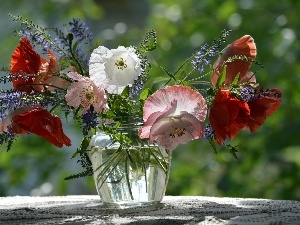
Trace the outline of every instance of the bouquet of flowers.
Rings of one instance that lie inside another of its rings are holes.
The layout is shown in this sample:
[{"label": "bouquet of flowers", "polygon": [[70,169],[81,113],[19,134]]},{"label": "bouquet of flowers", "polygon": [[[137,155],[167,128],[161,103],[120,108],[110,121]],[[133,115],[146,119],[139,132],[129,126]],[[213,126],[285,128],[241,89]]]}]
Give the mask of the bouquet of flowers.
[{"label": "bouquet of flowers", "polygon": [[[31,133],[38,135],[57,147],[71,146],[71,141],[64,132],[60,116],[68,120],[72,119],[81,126],[83,138],[81,144],[74,152],[74,157],[79,155],[83,166],[87,169],[86,175],[93,173],[88,157],[89,143],[93,135],[100,129],[122,144],[121,149],[135,142],[146,139],[150,144],[154,143],[163,148],[173,150],[180,144],[185,144],[192,140],[203,138],[209,142],[216,152],[218,146],[226,146],[235,157],[237,149],[229,143],[241,130],[248,129],[252,133],[259,129],[269,115],[275,112],[281,102],[281,91],[277,89],[263,89],[256,81],[257,74],[249,71],[251,64],[261,65],[255,61],[257,51],[253,38],[248,34],[229,44],[224,48],[222,46],[230,32],[225,30],[210,44],[206,44],[181,63],[175,72],[171,72],[161,66],[161,76],[151,73],[151,64],[146,56],[149,52],[155,50],[157,38],[155,32],[151,30],[143,37],[139,46],[119,46],[114,49],[109,49],[104,46],[94,46],[91,32],[83,21],[75,19],[61,28],[43,28],[19,16],[10,15],[13,20],[21,23],[25,28],[14,32],[20,37],[19,44],[12,54],[9,68],[1,68],[8,73],[0,78],[2,83],[12,83],[12,89],[0,90],[0,120],[0,144],[6,143],[9,151],[16,136]],[[133,139],[115,131],[126,122],[128,117],[133,115],[144,123]],[[114,126],[106,126],[112,122]]]}]

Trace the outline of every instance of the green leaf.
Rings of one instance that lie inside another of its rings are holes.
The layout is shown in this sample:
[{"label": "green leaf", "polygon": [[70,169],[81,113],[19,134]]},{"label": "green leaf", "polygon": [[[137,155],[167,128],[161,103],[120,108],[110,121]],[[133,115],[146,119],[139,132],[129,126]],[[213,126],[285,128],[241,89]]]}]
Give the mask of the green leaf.
[{"label": "green leaf", "polygon": [[146,82],[146,85],[144,86],[151,87],[156,84],[163,83],[167,83],[170,79],[169,77],[165,76],[150,76]]},{"label": "green leaf", "polygon": [[187,72],[185,70],[181,70],[183,71],[180,71],[179,75],[177,76],[179,80],[183,80],[186,76]]},{"label": "green leaf", "polygon": [[91,138],[92,137],[85,137],[82,142],[81,144],[82,148],[84,148],[86,150],[88,148]]},{"label": "green leaf", "polygon": [[174,75],[166,70],[164,67],[161,67],[166,74],[171,78],[176,81],[176,79]]},{"label": "green leaf", "polygon": [[76,52],[77,48],[80,43],[80,41],[78,40],[73,44],[72,49],[73,50],[71,51]]},{"label": "green leaf", "polygon": [[149,93],[149,89],[147,88],[143,90],[140,95],[140,100],[146,100],[148,97]]},{"label": "green leaf", "polygon": [[84,171],[77,174],[69,176],[63,179],[66,180],[77,179],[83,177],[89,176],[93,176],[93,171],[89,170]]},{"label": "green leaf", "polygon": [[81,154],[86,151],[89,145],[91,138],[92,137],[84,137],[84,138],[81,143],[80,147],[78,147],[76,152],[72,155],[72,158],[74,158],[79,154]]},{"label": "green leaf", "polygon": [[128,86],[126,86],[122,92],[121,95],[122,98],[128,98],[130,94],[130,87]]},{"label": "green leaf", "polygon": [[213,96],[217,95],[216,94],[215,89],[214,88],[210,88],[207,90],[207,94]]},{"label": "green leaf", "polygon": [[225,65],[223,70],[218,79],[216,84],[216,88],[218,88],[222,86],[225,81],[226,77],[226,65]]},{"label": "green leaf", "polygon": [[237,154],[236,154],[238,151],[236,147],[238,146],[231,146],[230,144],[226,144],[228,145],[225,145],[228,149],[230,153],[234,156],[234,158],[238,159]]},{"label": "green leaf", "polygon": [[208,141],[216,154],[217,154],[217,147],[215,141],[212,139],[208,139]]},{"label": "green leaf", "polygon": [[235,77],[232,83],[233,87],[235,85],[238,85],[238,82],[240,74],[239,72]]},{"label": "green leaf", "polygon": [[180,82],[181,85],[186,86],[192,88],[193,88],[193,87],[189,81],[186,81],[184,80]]},{"label": "green leaf", "polygon": [[110,110],[108,111],[106,111],[105,114],[106,118],[114,118],[117,116]]},{"label": "green leaf", "polygon": [[155,49],[156,49],[157,41],[157,37],[155,31],[151,30],[147,32],[145,37],[143,39],[140,45],[140,52],[144,53],[147,52],[151,51]]}]

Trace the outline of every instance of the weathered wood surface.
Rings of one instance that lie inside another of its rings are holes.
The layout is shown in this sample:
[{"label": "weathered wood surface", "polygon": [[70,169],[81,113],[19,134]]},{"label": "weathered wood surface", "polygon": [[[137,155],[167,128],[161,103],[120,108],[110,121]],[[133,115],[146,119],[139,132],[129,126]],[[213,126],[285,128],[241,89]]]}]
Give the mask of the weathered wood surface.
[{"label": "weathered wood surface", "polygon": [[300,202],[296,201],[291,201],[260,199],[224,198],[192,196],[166,196],[161,204],[155,206],[121,209],[111,208],[107,208],[102,205],[99,196],[64,196],[38,197],[17,196],[13,197],[6,197],[0,198],[0,224],[10,225],[15,224],[73,224],[77,225],[82,224],[126,224],[135,225],[139,224],[152,225],[168,224],[175,225],[184,224],[217,225],[223,224],[238,225],[300,225]]}]

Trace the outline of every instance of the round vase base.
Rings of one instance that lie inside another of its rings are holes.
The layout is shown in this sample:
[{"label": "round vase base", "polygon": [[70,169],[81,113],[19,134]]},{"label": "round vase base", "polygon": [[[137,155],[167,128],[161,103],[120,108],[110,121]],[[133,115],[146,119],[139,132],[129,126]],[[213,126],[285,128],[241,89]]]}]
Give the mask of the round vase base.
[{"label": "round vase base", "polygon": [[121,201],[112,203],[103,202],[103,206],[110,208],[131,208],[142,207],[153,206],[157,205],[161,203],[160,201],[146,201],[142,202],[138,201]]}]

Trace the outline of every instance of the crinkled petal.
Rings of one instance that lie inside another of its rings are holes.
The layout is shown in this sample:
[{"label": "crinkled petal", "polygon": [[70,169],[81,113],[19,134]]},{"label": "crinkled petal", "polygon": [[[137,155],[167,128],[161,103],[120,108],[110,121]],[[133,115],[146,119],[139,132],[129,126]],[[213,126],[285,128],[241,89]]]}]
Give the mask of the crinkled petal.
[{"label": "crinkled petal", "polygon": [[66,96],[65,97],[68,104],[69,105],[74,107],[77,108],[81,105],[83,108],[83,113],[84,113],[89,109],[91,105],[94,107],[95,112],[102,112],[106,106],[106,102],[105,91],[99,87],[96,86],[88,77],[84,77],[79,74],[72,72],[71,72],[67,75],[70,77],[77,80],[77,82],[74,82],[68,87]]},{"label": "crinkled petal", "polygon": [[83,90],[83,87],[86,86],[86,82],[85,84],[82,80],[81,82],[74,82],[69,86],[67,90],[67,94],[65,96],[67,103],[69,106],[73,106],[74,108],[78,108],[80,106],[81,102],[81,98],[80,96]]},{"label": "crinkled petal", "polygon": [[[230,44],[226,46],[222,53],[214,64],[213,66],[214,70],[211,80],[212,84],[215,86],[219,76],[222,72],[224,68],[223,63],[227,61],[229,57],[230,58],[234,56],[245,56],[250,58],[255,59],[257,53],[256,48],[256,44],[255,46],[254,39],[249,35],[244,35],[244,36],[236,40]],[[239,83],[245,82],[247,73],[251,65],[251,61],[247,60],[236,59],[231,62],[226,62],[226,76],[225,85],[230,85],[233,81],[237,74],[239,74]]]},{"label": "crinkled petal", "polygon": [[256,95],[260,96],[253,100],[248,102],[248,103],[250,110],[250,117],[248,121],[248,125],[251,133],[255,132],[264,122],[267,116],[268,116],[274,113],[276,109],[280,106],[281,102],[281,98],[282,92],[278,89],[271,89],[267,91],[261,91]]},{"label": "crinkled petal", "polygon": [[33,133],[44,138],[51,143],[56,146],[60,148],[64,145],[71,146],[71,141],[64,133],[62,128],[62,124],[60,118],[55,115],[49,113],[46,109],[40,107],[36,107],[31,110],[16,115],[12,117],[13,122],[20,127],[28,132]]},{"label": "crinkled petal", "polygon": [[10,66],[12,75],[13,74],[17,74],[21,72],[28,74],[37,74],[39,70],[41,57],[40,56],[37,52],[35,52],[28,39],[26,38],[21,38],[20,40],[20,44],[15,50],[12,55],[11,62]]},{"label": "crinkled petal", "polygon": [[196,91],[195,91],[188,87],[180,85],[175,85],[171,86],[156,91],[153,95],[149,96],[144,105],[143,112],[143,120],[146,121],[151,114],[155,112],[160,111],[163,109],[173,101],[176,100],[177,102],[177,108],[173,115],[180,115],[183,110],[195,116],[198,120],[203,122],[205,120],[207,112],[207,107],[206,102],[202,95]]},{"label": "crinkled petal", "polygon": [[[68,84],[62,79],[52,74],[60,70],[60,66],[58,60],[52,52],[48,51],[47,53],[50,59],[49,60],[41,57],[37,52],[36,53],[27,38],[21,38],[20,44],[12,54],[11,63],[11,73],[15,75],[15,77],[12,81],[14,88],[29,93],[34,89],[34,90],[42,92],[46,90],[52,90],[56,87],[64,87]],[[48,85],[47,89],[43,86],[47,86]]]},{"label": "crinkled petal", "polygon": [[229,90],[220,90],[215,97],[210,110],[209,117],[210,124],[215,133],[216,137],[216,142],[219,146],[224,142],[227,137],[231,139],[235,137],[238,132],[246,127],[247,127],[247,121],[250,114],[250,110],[247,103],[240,100],[236,98],[232,97]]},{"label": "crinkled petal", "polygon": [[47,59],[41,58],[41,62],[39,70],[39,75],[35,81],[34,80],[34,84],[42,84],[33,86],[34,89],[38,91],[45,91],[44,85],[46,87],[48,91],[52,91],[56,88],[64,88],[71,83],[62,78],[58,77],[55,73],[59,71],[60,71],[60,65],[58,60],[54,54],[49,50],[48,49],[47,54],[49,56],[49,60]]},{"label": "crinkled petal", "polygon": [[[32,84],[35,79],[35,78],[38,73],[41,61],[41,58],[39,54],[35,52],[28,39],[26,38],[21,38],[20,40],[20,44],[15,50],[12,55],[10,65],[10,73],[16,75],[16,76],[12,81],[13,86],[16,90],[18,88],[19,91],[24,91],[30,93],[31,89],[30,84]],[[26,74],[26,79],[24,79],[24,74]]]},{"label": "crinkled petal", "polygon": [[49,75],[54,73],[60,70],[60,65],[58,60],[54,54],[49,50],[48,49],[47,54],[49,57],[49,65],[47,69],[47,74]]},{"label": "crinkled petal", "polygon": [[[156,135],[153,135],[153,127],[158,124],[157,123],[161,124],[161,123],[157,121],[162,121],[166,119],[167,118],[172,118],[177,106],[177,101],[175,100],[169,104],[162,114],[157,117],[157,119],[153,122],[152,127],[150,130],[149,141],[149,143],[153,143],[154,138],[152,138]],[[151,114],[153,115],[156,113]],[[152,120],[153,121],[154,117]]]},{"label": "crinkled petal", "polygon": [[[143,127],[139,128],[139,137],[142,139],[151,137],[150,136],[150,131],[153,124],[157,119],[159,116],[163,114],[163,112],[156,112],[152,114],[151,114],[148,119],[145,123]],[[152,143],[151,141],[150,143]]]},{"label": "crinkled petal", "polygon": [[156,140],[159,146],[170,150],[174,150],[179,144],[185,144],[192,140],[196,139],[202,136],[203,130],[202,123],[196,118],[192,115],[188,113],[185,113],[176,117],[164,117],[160,119],[155,123],[153,125],[151,129],[150,139]]},{"label": "crinkled petal", "polygon": [[[153,125],[158,119],[170,114],[170,113],[173,114],[176,109],[177,103],[178,102],[174,101],[170,103],[163,111],[159,112],[155,112],[150,115],[145,123],[145,125],[139,129],[139,136],[141,139],[145,138],[149,138],[150,136],[150,130]],[[152,141],[150,138],[149,142],[152,143]]]},{"label": "crinkled petal", "polygon": [[116,49],[109,50],[102,45],[94,50],[91,56],[89,64],[89,70],[90,78],[94,81],[96,85],[105,89],[110,93],[120,94],[124,89],[127,85],[131,86],[141,73],[142,71],[140,63],[140,60],[135,51],[131,46],[127,48],[120,46]]},{"label": "crinkled petal", "polygon": [[200,137],[203,133],[202,123],[206,117],[207,109],[206,103],[202,95],[188,87],[180,85],[176,85],[164,88],[157,91],[146,100],[143,110],[143,119],[146,125],[139,130],[139,134],[140,138],[149,138],[149,143],[156,141],[158,145],[172,150],[176,148],[178,144],[185,143],[189,141]]}]

